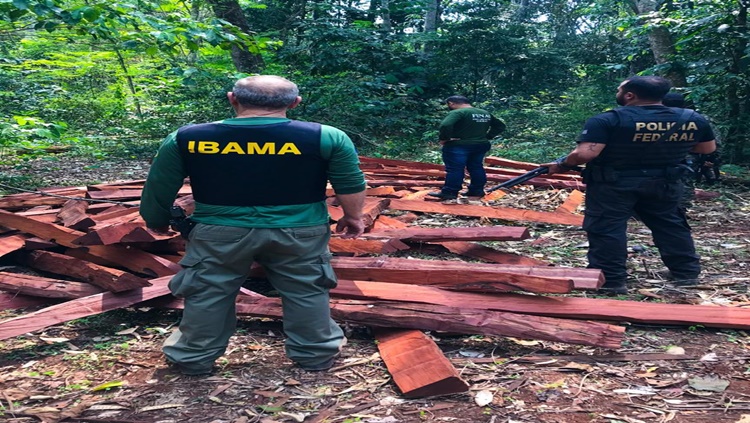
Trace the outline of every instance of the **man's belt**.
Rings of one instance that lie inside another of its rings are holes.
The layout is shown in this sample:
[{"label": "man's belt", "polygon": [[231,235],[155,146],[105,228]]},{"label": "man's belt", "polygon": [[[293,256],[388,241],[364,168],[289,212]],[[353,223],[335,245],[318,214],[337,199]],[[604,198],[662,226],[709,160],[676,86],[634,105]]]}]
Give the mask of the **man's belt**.
[{"label": "man's belt", "polygon": [[630,170],[617,170],[615,171],[618,177],[663,177],[667,175],[667,171],[664,169],[634,169]]}]

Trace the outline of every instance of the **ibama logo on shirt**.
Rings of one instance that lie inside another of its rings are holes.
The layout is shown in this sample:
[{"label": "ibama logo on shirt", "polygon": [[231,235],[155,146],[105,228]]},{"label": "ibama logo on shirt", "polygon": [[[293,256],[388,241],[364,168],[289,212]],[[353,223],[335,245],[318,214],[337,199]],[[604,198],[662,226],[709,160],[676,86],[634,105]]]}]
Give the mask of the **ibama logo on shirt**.
[{"label": "ibama logo on shirt", "polygon": [[293,143],[284,143],[277,150],[277,144],[272,142],[259,143],[255,142],[239,143],[241,142],[229,142],[224,145],[215,141],[200,141],[192,140],[187,142],[187,149],[190,154],[226,154],[253,155],[285,155],[287,154],[298,155],[302,154],[298,147]]}]

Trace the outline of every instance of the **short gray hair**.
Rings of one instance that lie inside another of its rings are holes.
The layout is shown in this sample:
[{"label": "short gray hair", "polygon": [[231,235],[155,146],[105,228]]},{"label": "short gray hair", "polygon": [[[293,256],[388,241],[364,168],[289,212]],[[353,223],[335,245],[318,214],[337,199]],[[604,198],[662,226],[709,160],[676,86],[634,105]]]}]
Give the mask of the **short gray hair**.
[{"label": "short gray hair", "polygon": [[281,108],[289,106],[294,103],[299,94],[299,90],[296,84],[282,77],[271,75],[262,75],[244,78],[236,82],[232,91],[235,98],[242,106],[247,107]]}]

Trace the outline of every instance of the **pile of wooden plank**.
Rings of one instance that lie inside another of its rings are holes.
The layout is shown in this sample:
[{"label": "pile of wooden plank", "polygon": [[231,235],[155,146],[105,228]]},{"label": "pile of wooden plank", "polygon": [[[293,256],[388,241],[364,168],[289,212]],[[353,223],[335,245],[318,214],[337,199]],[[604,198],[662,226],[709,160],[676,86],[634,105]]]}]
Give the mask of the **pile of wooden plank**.
[{"label": "pile of wooden plank", "polygon": [[[362,157],[362,166],[368,182],[365,216],[368,232],[359,239],[332,238],[330,244],[340,285],[332,291],[331,309],[336,320],[383,328],[377,332],[381,353],[402,392],[409,397],[466,391],[467,386],[431,340],[419,331],[428,330],[546,340],[616,349],[623,339],[624,327],[602,321],[677,324],[749,329],[750,311],[730,308],[656,304],[562,296],[576,290],[596,290],[605,282],[599,270],[554,267],[533,258],[506,252],[480,243],[484,241],[520,241],[530,237],[529,229],[520,224],[581,225],[583,216],[575,213],[583,198],[580,177],[566,174],[530,180],[535,186],[570,191],[565,204],[550,212],[492,206],[504,192],[495,190],[483,203],[463,204],[435,201],[425,194],[442,185],[445,170],[441,165]],[[176,271],[186,243],[175,233],[165,235],[148,230],[137,211],[144,180],[75,187],[54,188],[0,197],[0,250],[5,266],[0,273],[0,308],[13,309],[34,305],[47,306],[0,322],[0,340],[43,329],[70,320],[141,303],[161,307],[181,307],[181,301],[170,296],[166,283]],[[238,312],[245,315],[281,318],[280,301],[244,289],[238,299]],[[482,218],[492,226],[425,228],[412,224],[425,213]],[[489,157],[488,175],[491,182],[503,182],[537,165]],[[175,203],[191,213],[193,202],[189,183],[184,184]],[[329,212],[334,222],[343,215],[330,191]],[[449,253],[473,261],[427,258],[433,253]],[[262,267],[250,266],[250,277],[263,278]],[[417,250],[423,259],[403,258],[405,251]]]}]

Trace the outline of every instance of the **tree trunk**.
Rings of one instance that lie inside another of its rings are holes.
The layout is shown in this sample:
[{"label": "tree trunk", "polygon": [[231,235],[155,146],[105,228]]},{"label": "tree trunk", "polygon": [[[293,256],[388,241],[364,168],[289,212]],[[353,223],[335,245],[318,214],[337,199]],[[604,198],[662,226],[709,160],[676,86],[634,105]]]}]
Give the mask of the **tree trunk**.
[{"label": "tree trunk", "polygon": [[750,1],[740,1],[735,27],[739,31],[744,31],[744,36],[737,36],[730,51],[731,65],[728,71],[736,82],[727,84],[726,97],[728,109],[728,117],[729,127],[727,131],[725,153],[731,162],[744,162],[748,154],[745,151],[745,138],[749,129],[748,120],[750,113],[750,84],[744,82],[748,76],[748,68],[745,51],[748,47],[747,37],[748,33],[748,8],[750,8]]},{"label": "tree trunk", "polygon": [[[680,87],[688,86],[684,70],[679,64],[673,61],[675,57],[676,53],[673,40],[668,28],[661,25],[654,24],[648,34],[649,42],[656,64],[662,65],[669,64],[670,68],[665,77],[669,79],[675,87]],[[648,22],[652,17],[655,12],[659,10],[661,6],[661,2],[656,0],[635,0],[630,4],[637,14],[642,16],[644,23]]]},{"label": "tree trunk", "polygon": [[440,0],[430,0],[426,7],[425,16],[424,33],[433,33],[437,31],[439,14]]},{"label": "tree trunk", "polygon": [[[217,18],[222,19],[236,26],[243,32],[247,34],[251,33],[249,26],[241,8],[237,0],[208,0]],[[240,72],[247,73],[256,73],[261,71],[264,65],[263,59],[259,54],[250,52],[245,48],[235,45],[231,47],[231,56],[236,69]]]},{"label": "tree trunk", "polygon": [[392,25],[390,13],[390,0],[380,0],[380,9],[381,17],[383,21],[383,30],[388,33],[392,30]]}]

